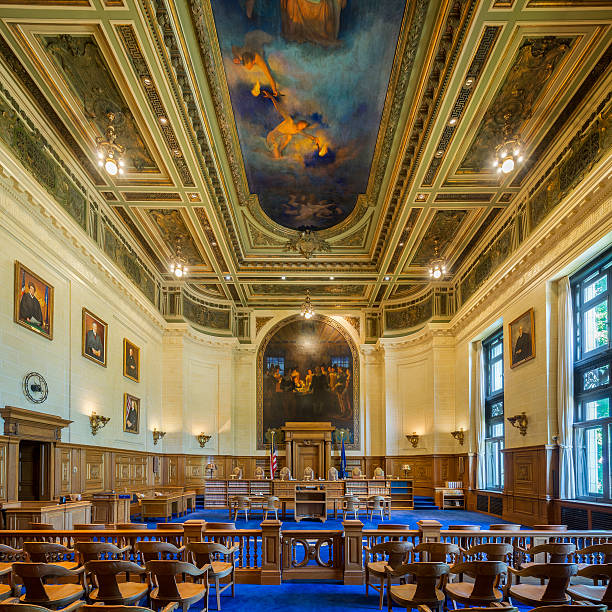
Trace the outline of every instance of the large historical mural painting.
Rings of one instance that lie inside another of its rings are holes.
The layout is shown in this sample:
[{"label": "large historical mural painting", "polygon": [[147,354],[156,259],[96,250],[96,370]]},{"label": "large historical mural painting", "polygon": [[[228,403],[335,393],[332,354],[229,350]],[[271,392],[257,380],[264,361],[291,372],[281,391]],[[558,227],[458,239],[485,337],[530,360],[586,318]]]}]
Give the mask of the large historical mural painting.
[{"label": "large historical mural painting", "polygon": [[211,0],[215,22],[250,190],[256,195],[264,212],[278,223],[290,228],[319,230],[333,226],[347,217],[354,208],[360,193],[365,193],[405,4],[403,0],[289,0]]},{"label": "large historical mural painting", "polygon": [[288,421],[317,422],[330,422],[335,426],[334,439],[338,444],[343,434],[347,449],[359,449],[359,358],[358,353],[347,331],[334,320],[321,316],[308,320],[296,316],[282,321],[270,330],[262,342],[258,355],[257,415],[258,425],[258,449],[263,449],[270,444],[273,431],[277,442],[281,447],[285,441],[281,427]]}]

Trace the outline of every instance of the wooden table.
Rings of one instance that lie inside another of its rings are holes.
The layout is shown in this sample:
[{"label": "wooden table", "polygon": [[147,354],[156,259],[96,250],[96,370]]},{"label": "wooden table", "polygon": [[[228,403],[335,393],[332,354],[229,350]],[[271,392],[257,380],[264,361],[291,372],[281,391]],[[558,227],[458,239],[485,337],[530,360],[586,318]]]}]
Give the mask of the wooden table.
[{"label": "wooden table", "polygon": [[178,515],[182,512],[183,502],[183,493],[173,494],[142,498],[140,501],[141,513],[142,519],[163,517],[170,521],[174,513]]},{"label": "wooden table", "polygon": [[65,504],[59,504],[55,501],[13,502],[6,502],[2,504],[2,510],[6,520],[6,529],[18,530],[29,529],[29,523],[50,523],[54,529],[72,529],[75,523],[91,523],[91,501],[70,502]]}]

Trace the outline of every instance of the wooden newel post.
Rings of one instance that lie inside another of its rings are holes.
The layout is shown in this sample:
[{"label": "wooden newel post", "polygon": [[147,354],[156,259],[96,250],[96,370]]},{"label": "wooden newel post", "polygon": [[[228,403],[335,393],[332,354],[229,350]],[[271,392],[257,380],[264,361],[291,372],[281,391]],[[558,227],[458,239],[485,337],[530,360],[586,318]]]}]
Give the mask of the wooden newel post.
[{"label": "wooden newel post", "polygon": [[363,553],[363,523],[358,520],[345,520],[342,524],[344,531],[344,585],[362,585],[364,580]]},{"label": "wooden newel post", "polygon": [[183,527],[184,531],[184,540],[183,544],[185,545],[191,542],[197,542],[203,540],[203,531],[206,525],[206,521],[202,520],[203,521],[184,523]]},{"label": "wooden newel post", "polygon": [[440,533],[442,525],[436,520],[420,520],[416,522],[419,529],[419,543],[428,542],[435,542],[440,541],[441,537]]},{"label": "wooden newel post", "polygon": [[261,523],[262,537],[262,557],[261,580],[262,585],[281,585],[281,521],[277,520],[265,520]]}]

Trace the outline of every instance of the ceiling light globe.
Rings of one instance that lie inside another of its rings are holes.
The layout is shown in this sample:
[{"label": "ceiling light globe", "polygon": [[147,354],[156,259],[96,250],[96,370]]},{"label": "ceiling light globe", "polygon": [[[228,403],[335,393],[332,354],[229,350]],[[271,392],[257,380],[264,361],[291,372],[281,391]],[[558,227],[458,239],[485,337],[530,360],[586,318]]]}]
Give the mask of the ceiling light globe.
[{"label": "ceiling light globe", "polygon": [[508,157],[503,160],[503,162],[501,168],[503,173],[507,174],[513,171],[515,167],[515,163],[513,157]]},{"label": "ceiling light globe", "polygon": [[104,167],[106,171],[109,175],[114,176],[118,173],[118,168],[117,164],[115,160],[111,158],[107,158]]},{"label": "ceiling light globe", "polygon": [[102,160],[104,159],[104,155],[101,151],[99,152],[98,153],[98,159]]},{"label": "ceiling light globe", "polygon": [[307,311],[304,315],[304,316],[306,319],[310,319],[312,317],[312,313],[308,312]]},{"label": "ceiling light globe", "polygon": [[179,267],[177,267],[174,272],[174,273],[177,278],[181,278],[183,275],[183,270]]},{"label": "ceiling light globe", "polygon": [[441,277],[442,273],[440,269],[441,268],[436,267],[433,271],[433,276],[435,279],[439,279]]}]

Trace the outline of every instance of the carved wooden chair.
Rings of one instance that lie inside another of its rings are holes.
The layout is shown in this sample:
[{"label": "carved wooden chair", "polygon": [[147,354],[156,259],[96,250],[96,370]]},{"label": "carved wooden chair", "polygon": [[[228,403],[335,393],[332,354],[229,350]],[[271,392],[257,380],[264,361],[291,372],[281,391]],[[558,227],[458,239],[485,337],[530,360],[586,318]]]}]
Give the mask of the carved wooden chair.
[{"label": "carved wooden chair", "polygon": [[521,524],[512,524],[508,523],[506,524],[492,524],[488,526],[488,530],[497,531],[521,531]]},{"label": "carved wooden chair", "polygon": [[[149,608],[137,606],[107,605],[96,604],[94,605],[82,605],[79,612],[155,612]],[[169,604],[168,604],[162,608],[161,612],[173,612],[178,607],[178,603],[174,602]],[[26,610],[10,610],[4,611],[0,610],[0,612],[30,612]],[[38,612],[40,611],[34,610],[31,612]],[[40,612],[43,612],[42,608]],[[57,611],[61,612],[65,611]]]},{"label": "carved wooden chair", "polygon": [[109,542],[75,542],[75,548],[82,564],[83,563],[96,560],[113,560],[120,556],[123,556],[131,550],[131,546],[128,545],[120,548]]},{"label": "carved wooden chair", "polygon": [[263,480],[265,478],[265,474],[264,470],[261,466],[257,466],[255,469],[254,476],[255,474],[255,479],[259,480]]},{"label": "carved wooden chair", "polygon": [[603,578],[607,579],[607,586],[601,586],[578,584],[567,587],[567,594],[574,600],[596,604],[603,604],[612,610],[612,564],[608,563],[589,565],[578,570],[577,575],[583,577],[598,580]]},{"label": "carved wooden chair", "polygon": [[507,562],[512,554],[514,549],[512,545],[508,543],[493,543],[489,542],[476,545],[466,550],[461,550],[464,559],[475,560],[483,560],[494,561],[498,561]]},{"label": "carved wooden chair", "polygon": [[273,512],[275,515],[275,517],[278,521],[278,503],[280,503],[279,497],[273,495],[267,496],[264,502],[262,507],[263,513],[263,520],[266,520],[268,516],[268,513]]},{"label": "carved wooden chair", "polygon": [[487,606],[494,602],[501,602],[503,598],[503,592],[498,588],[501,576],[507,573],[507,564],[501,561],[488,560],[486,561],[471,561],[455,564],[450,572],[461,576],[465,574],[473,578],[473,582],[458,581],[446,584],[444,589],[447,596],[453,603],[453,608],[456,609],[456,601],[464,605]]},{"label": "carved wooden chair", "polygon": [[[64,607],[84,597],[86,592],[86,585],[84,575],[84,566],[74,570],[68,569],[63,566],[53,563],[17,562],[13,564],[13,571],[25,588],[25,593],[19,598],[19,602],[53,608],[59,608]],[[70,577],[72,576],[79,577],[79,583],[53,584],[44,584],[45,579]]]},{"label": "carved wooden chair", "polygon": [[[518,612],[518,608],[504,602],[505,603],[493,603],[487,607],[477,607],[463,608],[460,612]],[[418,612],[432,612],[428,606],[423,605],[419,605],[417,608]],[[604,611],[587,611],[590,612],[606,612]],[[571,610],[566,612],[577,612],[573,610]]]},{"label": "carved wooden chair", "polygon": [[185,546],[178,547],[169,542],[153,541],[138,541],[135,546],[135,550],[139,555],[141,563],[145,563],[152,560],[183,560],[183,554],[185,550]]},{"label": "carved wooden chair", "polygon": [[[239,550],[240,546],[236,545],[229,548],[219,543],[211,542],[191,542],[187,548],[191,560],[195,566],[200,568],[209,567],[209,579],[214,582],[217,605],[217,610],[221,609],[220,597],[222,592],[231,586],[231,596],[235,597],[235,555]],[[221,586],[222,580],[224,584]]]},{"label": "carved wooden chair", "polygon": [[337,481],[338,479],[338,471],[335,467],[331,466],[328,471],[327,478],[330,481]]},{"label": "carved wooden chair", "polygon": [[[445,596],[439,585],[440,581],[451,571],[447,563],[431,562],[416,562],[402,565],[396,570],[386,567],[387,583],[387,599],[389,612],[391,611],[393,602],[409,609],[422,605],[426,605],[435,610],[442,612]],[[402,578],[407,575],[413,575],[415,583],[411,584],[392,585],[393,578]]]},{"label": "carved wooden chair", "polygon": [[243,472],[241,467],[237,466],[235,466],[230,475],[230,479],[236,479],[240,480],[243,476]]},{"label": "carved wooden chair", "polygon": [[458,545],[447,542],[424,542],[414,547],[413,552],[419,554],[419,561],[440,562],[454,564],[460,556],[460,549]]},{"label": "carved wooden chair", "polygon": [[373,474],[374,479],[383,479],[385,478],[385,474],[383,469],[380,467],[376,467]]},{"label": "carved wooden chair", "polygon": [[[526,555],[533,558],[539,554],[544,556],[543,561],[549,563],[566,563],[570,561],[570,556],[574,554],[576,550],[575,544],[571,543],[559,543],[554,542],[550,543],[533,546],[528,549],[524,549],[518,546],[514,547],[517,558],[516,564],[517,568],[521,570],[539,564],[541,560],[535,561],[525,561]],[[520,574],[517,577],[517,584],[520,583]],[[543,578],[540,584],[544,584]]]},{"label": "carved wooden chair", "polygon": [[[387,565],[395,571],[403,564],[407,563],[409,555],[413,547],[411,542],[390,541],[377,544],[371,547],[364,546],[363,549],[366,556],[365,573],[365,586],[366,596],[368,596],[370,586],[379,593],[379,609],[382,609]],[[375,584],[370,581],[372,577],[379,579],[379,584]],[[380,555],[382,560],[377,560]]]},{"label": "carved wooden chair", "polygon": [[[527,605],[535,606],[542,605],[561,605],[570,603],[570,598],[566,593],[571,577],[576,575],[578,570],[577,565],[572,563],[561,563],[553,562],[549,563],[533,564],[524,569],[518,570],[508,567],[509,578],[504,590],[505,599],[509,601],[513,598]],[[546,581],[546,584],[512,584],[512,576],[519,577],[534,577]]]},{"label": "carved wooden chair", "polygon": [[[79,565],[75,550],[56,543],[46,542],[23,542],[23,549],[26,554],[29,561],[35,563],[52,563],[70,570],[78,569]],[[66,559],[66,557],[72,557],[72,559]]]},{"label": "carved wooden chair", "polygon": [[[405,531],[409,531],[411,527],[407,524],[400,524],[382,523],[377,524],[377,530],[382,530]],[[390,537],[389,536],[389,541],[398,541],[403,539],[407,536],[399,536],[395,535]]]},{"label": "carved wooden chair", "polygon": [[[609,564],[612,563],[612,543],[603,543],[589,546],[575,551],[573,560],[577,561],[581,558],[587,557],[592,562],[588,563],[582,562],[578,564],[579,571],[595,563]],[[594,583],[596,586],[602,577],[593,576]]]},{"label": "carved wooden chair", "polygon": [[283,481],[287,481],[291,480],[291,472],[288,467],[284,466],[280,471],[280,479]]},{"label": "carved wooden chair", "polygon": [[106,530],[106,524],[99,524],[85,523],[81,524],[76,522],[73,526],[73,530]]},{"label": "carved wooden chair", "polygon": [[91,573],[95,580],[95,585],[88,596],[91,601],[104,603],[108,605],[124,605],[135,604],[148,595],[150,585],[146,582],[118,581],[118,576],[125,573],[128,577],[132,574],[141,575],[146,575],[146,570],[137,564],[130,561],[116,560],[94,560],[86,563],[85,568],[88,574]]},{"label": "carved wooden chair", "polygon": [[303,480],[307,481],[311,481],[315,479],[315,474],[313,468],[309,466],[308,466],[304,469]]},{"label": "carved wooden chair", "polygon": [[[203,599],[204,603],[203,612],[208,612],[208,595],[209,591],[208,574],[209,566],[205,566],[200,569],[189,562],[165,560],[155,560],[146,562],[146,568],[157,586],[151,590],[150,598],[155,610],[170,603],[175,602],[182,606],[183,612],[187,612],[191,605]],[[177,582],[176,577],[181,574],[192,578],[193,582]]]},{"label": "carved wooden chair", "polygon": [[[50,612],[50,608],[31,604],[19,603],[19,599],[14,599],[0,603],[0,612]],[[75,612],[83,607],[87,607],[84,600],[78,600],[62,608],[58,608],[55,612]],[[96,607],[96,611],[100,609]]]},{"label": "carved wooden chair", "polygon": [[356,466],[357,467],[352,468],[351,473],[351,478],[355,479],[359,479],[362,478],[362,473],[360,467]]}]

